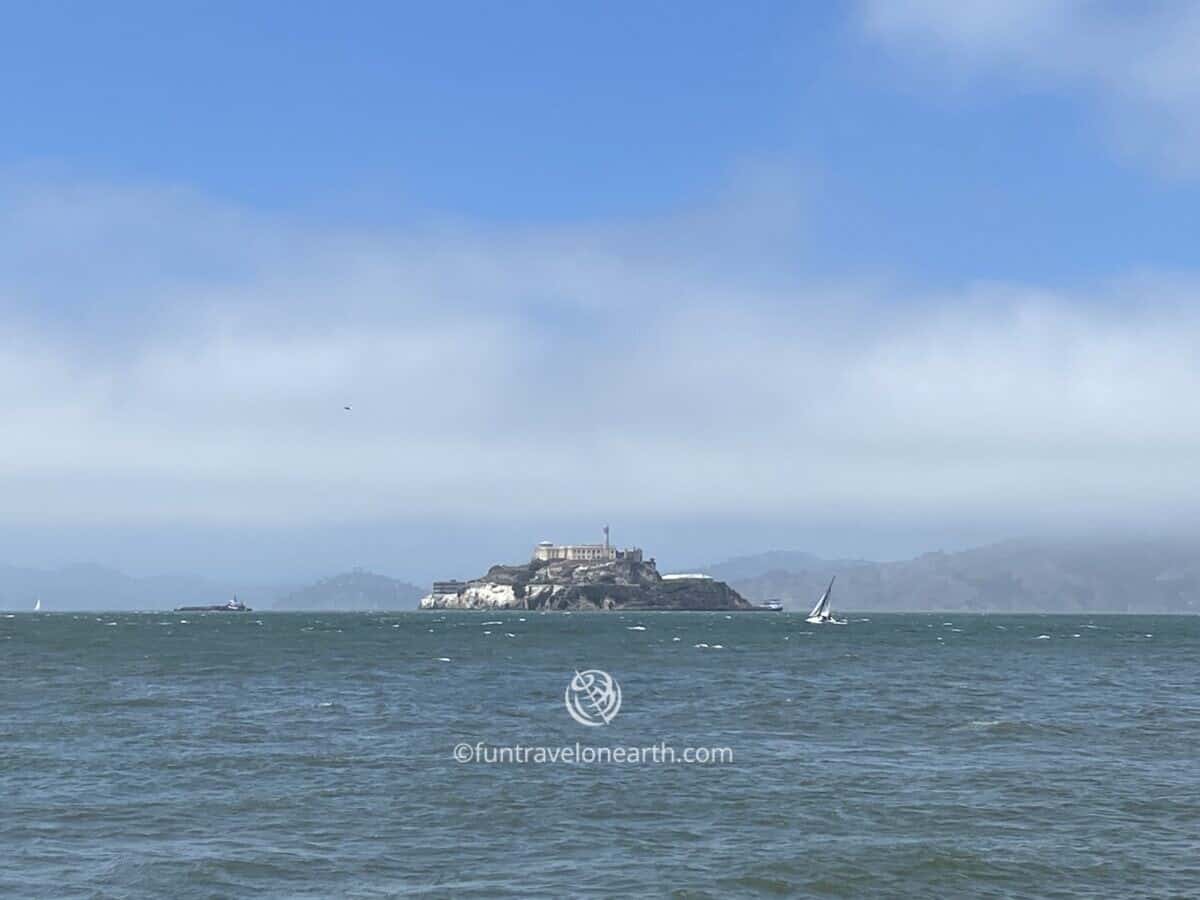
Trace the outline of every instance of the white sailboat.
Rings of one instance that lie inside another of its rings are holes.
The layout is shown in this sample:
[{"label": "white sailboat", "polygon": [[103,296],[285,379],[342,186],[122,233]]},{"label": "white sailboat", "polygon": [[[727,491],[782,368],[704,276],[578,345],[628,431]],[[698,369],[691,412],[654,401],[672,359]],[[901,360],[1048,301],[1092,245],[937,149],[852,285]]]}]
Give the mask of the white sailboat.
[{"label": "white sailboat", "polygon": [[838,620],[833,617],[831,606],[831,593],[836,576],[834,576],[806,619],[809,624],[835,624],[842,625],[846,624],[846,620]]},{"label": "white sailboat", "polygon": [[33,611],[37,612],[41,611],[41,602],[40,597],[35,599],[35,603]]}]

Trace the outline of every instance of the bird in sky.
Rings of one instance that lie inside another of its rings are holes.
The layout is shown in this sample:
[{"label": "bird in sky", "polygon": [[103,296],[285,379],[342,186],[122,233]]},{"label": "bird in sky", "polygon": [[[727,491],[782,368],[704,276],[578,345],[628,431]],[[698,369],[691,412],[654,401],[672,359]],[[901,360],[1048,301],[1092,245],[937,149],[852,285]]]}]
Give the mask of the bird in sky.
[{"label": "bird in sky", "polygon": [[351,405],[346,405],[342,408],[347,411],[353,410]]}]

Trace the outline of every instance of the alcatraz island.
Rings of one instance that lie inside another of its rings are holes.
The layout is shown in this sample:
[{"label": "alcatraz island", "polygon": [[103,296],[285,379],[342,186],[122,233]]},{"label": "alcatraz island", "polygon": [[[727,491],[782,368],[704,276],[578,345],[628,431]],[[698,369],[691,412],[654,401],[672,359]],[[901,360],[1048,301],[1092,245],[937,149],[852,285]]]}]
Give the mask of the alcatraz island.
[{"label": "alcatraz island", "polygon": [[431,593],[420,601],[420,609],[453,609],[476,610],[515,609],[539,611],[648,610],[702,610],[749,611],[763,609],[750,603],[725,583],[703,574],[659,574],[653,558],[645,559],[641,548],[618,549],[610,544],[608,526],[603,527],[603,544],[556,544],[547,540],[536,545],[530,562],[520,565],[493,565],[483,577],[467,581],[434,581]]}]

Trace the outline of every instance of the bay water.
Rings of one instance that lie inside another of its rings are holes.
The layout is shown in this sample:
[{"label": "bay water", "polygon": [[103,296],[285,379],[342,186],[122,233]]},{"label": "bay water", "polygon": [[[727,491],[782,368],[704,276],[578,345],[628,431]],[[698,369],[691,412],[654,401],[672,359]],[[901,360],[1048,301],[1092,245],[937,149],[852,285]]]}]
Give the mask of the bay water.
[{"label": "bay water", "polygon": [[[21,613],[0,618],[0,896],[25,897],[716,897],[765,896],[1200,897],[1200,620],[1188,617],[915,615],[849,614],[846,626],[811,626],[794,613],[650,613],[542,614],[513,611],[377,613]],[[572,679],[585,669],[606,672],[620,685],[620,704],[607,723],[583,725],[568,713]]]}]

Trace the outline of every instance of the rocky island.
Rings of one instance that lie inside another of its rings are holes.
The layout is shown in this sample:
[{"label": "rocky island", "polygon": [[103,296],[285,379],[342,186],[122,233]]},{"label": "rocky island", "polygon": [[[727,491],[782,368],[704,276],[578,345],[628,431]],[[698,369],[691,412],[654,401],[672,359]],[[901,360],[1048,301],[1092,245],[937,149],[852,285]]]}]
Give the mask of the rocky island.
[{"label": "rocky island", "polygon": [[609,545],[606,527],[604,545],[557,545],[547,542],[539,544],[530,563],[519,565],[495,565],[483,577],[464,582],[457,581],[435,582],[431,593],[420,601],[420,609],[620,610],[751,610],[756,608],[729,586],[706,575],[660,575],[653,559],[643,560],[641,549],[616,550]]}]

